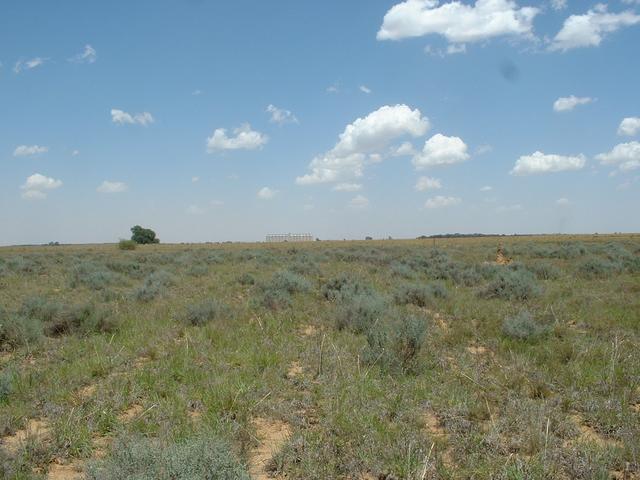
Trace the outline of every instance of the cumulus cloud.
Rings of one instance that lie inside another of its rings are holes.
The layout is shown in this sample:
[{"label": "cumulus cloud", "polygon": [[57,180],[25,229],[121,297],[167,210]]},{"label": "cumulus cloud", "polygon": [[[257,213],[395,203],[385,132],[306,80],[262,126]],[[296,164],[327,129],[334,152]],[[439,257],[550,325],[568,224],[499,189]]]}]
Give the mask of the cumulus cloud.
[{"label": "cumulus cloud", "polygon": [[617,166],[618,170],[622,172],[626,172],[640,168],[640,142],[634,141],[627,143],[622,143],[617,145],[609,152],[600,154],[594,157],[604,165],[613,165]]},{"label": "cumulus cloud", "polygon": [[48,191],[56,189],[62,186],[62,181],[36,173],[27,178],[25,182],[21,187],[23,191],[22,196],[26,199],[45,199]]},{"label": "cumulus cloud", "polygon": [[357,196],[351,199],[349,203],[349,207],[356,209],[361,209],[366,208],[369,204],[369,199],[362,195],[357,195]]},{"label": "cumulus cloud", "polygon": [[553,110],[556,112],[563,112],[572,111],[576,107],[580,105],[585,105],[593,102],[595,100],[590,97],[577,97],[573,95],[567,97],[561,97],[556,100],[553,105]]},{"label": "cumulus cloud", "polygon": [[566,8],[569,1],[565,0],[551,0],[551,5],[554,10],[562,10]]},{"label": "cumulus cloud", "polygon": [[97,53],[95,49],[91,45],[87,44],[82,52],[74,56],[69,59],[70,62],[79,63],[94,63],[97,59]]},{"label": "cumulus cloud", "polygon": [[418,191],[424,191],[438,189],[442,188],[441,180],[439,179],[429,177],[425,176],[420,176],[414,188]]},{"label": "cumulus cloud", "polygon": [[197,176],[193,176],[191,179],[192,183],[196,183],[201,179]]},{"label": "cumulus cloud", "polygon": [[447,2],[440,5],[437,0],[407,0],[394,6],[385,14],[382,25],[377,34],[377,40],[398,40],[411,37],[419,37],[431,34],[443,35],[451,44],[459,44],[484,41],[496,37],[504,36],[526,38],[534,38],[533,29],[533,21],[540,10],[534,7],[519,7],[514,0],[478,0],[472,5],[457,1]]},{"label": "cumulus cloud", "polygon": [[336,191],[351,192],[359,191],[362,189],[362,185],[357,183],[341,183],[336,185],[336,186],[332,189]]},{"label": "cumulus cloud", "polygon": [[246,123],[233,130],[233,136],[227,136],[227,130],[223,128],[219,128],[214,131],[212,136],[207,138],[207,152],[212,153],[219,150],[253,150],[258,149],[265,145],[268,141],[268,136],[262,133],[252,130],[250,124]]},{"label": "cumulus cloud", "polygon": [[296,183],[303,185],[331,182],[338,182],[347,179],[362,176],[365,165],[372,162],[379,162],[382,158],[381,153],[388,147],[390,143],[404,136],[418,137],[424,135],[429,128],[429,121],[418,109],[412,110],[406,104],[391,106],[384,106],[363,118],[359,118],[347,126],[334,147],[324,154],[313,159],[309,166],[311,173],[297,178]]},{"label": "cumulus cloud", "polygon": [[562,28],[554,38],[548,48],[553,51],[565,51],[576,48],[598,46],[607,35],[627,26],[631,26],[640,23],[640,16],[629,10],[618,13],[608,13],[606,4],[599,3],[592,9],[581,15],[572,15],[565,20]]},{"label": "cumulus cloud", "polygon": [[130,114],[122,110],[116,109],[112,109],[111,112],[112,122],[120,125],[129,124],[137,124],[143,126],[147,126],[155,121],[154,117],[148,112],[144,112],[135,114]]},{"label": "cumulus cloud", "polygon": [[413,157],[412,162],[417,169],[421,169],[436,166],[449,165],[463,162],[469,159],[468,148],[461,138],[453,136],[451,138],[441,134],[436,134],[426,141],[422,151],[418,153]]},{"label": "cumulus cloud", "polygon": [[290,111],[285,109],[281,109],[271,104],[267,106],[266,111],[271,114],[270,122],[280,124],[280,125],[288,123],[298,123],[297,117]]},{"label": "cumulus cloud", "polygon": [[20,60],[16,62],[13,69],[14,73],[18,74],[25,70],[30,70],[39,66],[44,65],[45,59],[38,57],[29,60]]},{"label": "cumulus cloud", "polygon": [[570,203],[569,199],[563,197],[556,200],[556,204],[560,206],[568,206]]},{"label": "cumulus cloud", "polygon": [[13,156],[16,157],[33,156],[42,154],[48,152],[48,147],[44,146],[34,145],[21,145],[16,147],[13,153]]},{"label": "cumulus cloud", "polygon": [[482,192],[488,192],[493,190],[493,187],[489,186],[484,186],[480,188],[481,193]]},{"label": "cumulus cloud", "polygon": [[634,136],[640,134],[640,117],[627,117],[622,120],[619,126],[618,131],[618,135]]},{"label": "cumulus cloud", "polygon": [[366,94],[368,94],[372,93],[372,90],[366,86],[364,85],[360,85],[359,88],[360,91]]},{"label": "cumulus cloud", "polygon": [[277,195],[278,191],[265,186],[265,187],[261,188],[257,193],[257,197],[264,200],[268,200],[272,199]]},{"label": "cumulus cloud", "polygon": [[522,156],[518,158],[514,167],[510,173],[513,175],[524,175],[576,170],[582,169],[585,165],[586,159],[584,155],[571,156],[567,156],[552,154],[545,154],[539,151],[537,151],[530,155]]},{"label": "cumulus cloud", "polygon": [[442,208],[452,206],[459,205],[462,201],[459,197],[443,196],[435,196],[427,200],[425,204],[425,208],[432,209]]},{"label": "cumulus cloud", "polygon": [[114,182],[105,180],[97,187],[97,191],[101,193],[111,194],[123,192],[127,190],[127,185],[122,182]]}]

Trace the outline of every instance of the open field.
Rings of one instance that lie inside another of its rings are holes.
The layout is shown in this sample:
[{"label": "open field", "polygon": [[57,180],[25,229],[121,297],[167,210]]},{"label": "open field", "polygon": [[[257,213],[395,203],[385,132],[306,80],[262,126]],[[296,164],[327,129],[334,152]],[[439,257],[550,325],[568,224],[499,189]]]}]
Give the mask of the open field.
[{"label": "open field", "polygon": [[[640,235],[613,236],[488,238],[423,241],[318,242],[300,244],[154,245],[121,252],[115,245],[0,248],[0,478],[210,479],[429,479],[433,478],[576,479],[640,479]],[[503,242],[510,265],[495,264],[497,242]]]}]

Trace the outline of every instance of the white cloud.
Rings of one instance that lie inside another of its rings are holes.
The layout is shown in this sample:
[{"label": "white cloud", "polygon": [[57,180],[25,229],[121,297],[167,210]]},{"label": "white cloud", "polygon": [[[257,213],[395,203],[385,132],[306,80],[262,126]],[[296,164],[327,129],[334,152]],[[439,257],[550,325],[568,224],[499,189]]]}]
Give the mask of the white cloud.
[{"label": "white cloud", "polygon": [[189,215],[193,215],[197,216],[198,215],[202,215],[207,212],[204,208],[194,204],[187,207],[186,212]]},{"label": "white cloud", "polygon": [[16,74],[20,73],[24,70],[29,70],[35,68],[44,64],[45,59],[38,57],[28,60],[19,60],[14,66],[13,70]]},{"label": "white cloud", "polygon": [[563,112],[572,111],[576,106],[581,105],[585,105],[593,102],[595,100],[590,97],[577,97],[573,95],[567,97],[561,97],[556,100],[553,105],[553,110],[556,112]]},{"label": "white cloud", "polygon": [[236,150],[240,149],[251,150],[258,149],[265,145],[268,141],[268,136],[262,133],[252,130],[250,124],[246,123],[233,130],[234,136],[227,136],[227,130],[223,128],[219,128],[214,131],[212,136],[207,138],[207,152],[212,153],[218,150]]},{"label": "white cloud", "polygon": [[583,15],[572,15],[565,20],[562,28],[554,38],[549,46],[549,49],[555,51],[559,50],[564,52],[571,49],[583,47],[599,46],[606,35],[626,26],[630,26],[640,23],[640,16],[631,11],[626,11],[618,13],[611,13],[607,12],[607,5],[600,3]]},{"label": "white cloud", "polygon": [[566,206],[570,204],[570,203],[569,199],[563,197],[556,200],[556,204],[560,206]]},{"label": "white cloud", "polygon": [[44,199],[47,195],[47,191],[56,189],[62,186],[62,181],[53,178],[47,177],[39,173],[35,173],[27,178],[25,182],[20,188],[25,191],[22,193],[22,197],[26,199]]},{"label": "white cloud", "polygon": [[341,183],[336,185],[336,186],[332,189],[336,191],[351,192],[359,191],[362,189],[362,185],[357,183]]},{"label": "white cloud", "polygon": [[193,184],[194,183],[196,183],[201,179],[197,176],[193,176],[191,180]]},{"label": "white cloud", "polygon": [[338,182],[347,179],[362,176],[365,165],[372,162],[377,162],[382,159],[381,152],[385,150],[391,142],[406,135],[417,137],[424,135],[429,127],[429,120],[421,115],[418,109],[412,110],[406,105],[397,105],[382,107],[363,118],[359,118],[347,126],[334,147],[329,151],[313,159],[309,166],[311,173],[297,178],[296,183],[303,185],[331,182]]},{"label": "white cloud", "polygon": [[197,89],[192,92],[193,97],[194,96],[198,96],[202,94],[203,92],[201,90]]},{"label": "white cloud", "polygon": [[436,197],[429,198],[426,202],[425,207],[429,209],[434,209],[441,208],[458,205],[463,201],[457,197],[434,196]]},{"label": "white cloud", "polygon": [[340,91],[339,86],[336,84],[334,84],[326,88],[326,92],[329,93],[339,93]]},{"label": "white cloud", "polygon": [[76,149],[77,150],[73,150],[71,154],[72,156],[76,156],[80,155],[80,151]]},{"label": "white cloud", "polygon": [[627,143],[622,143],[615,146],[610,152],[599,154],[595,158],[605,165],[617,165],[619,171],[626,172],[640,168],[640,142],[634,141]]},{"label": "white cloud", "polygon": [[133,115],[121,110],[117,109],[112,109],[111,112],[112,122],[118,124],[122,125],[127,124],[137,124],[142,126],[146,126],[154,122],[155,120],[152,115],[148,112],[138,113]]},{"label": "white cloud", "polygon": [[513,175],[524,175],[556,172],[582,169],[585,165],[586,159],[584,155],[572,156],[565,156],[553,154],[545,154],[539,151],[537,151],[530,155],[521,156],[517,161],[510,173]]},{"label": "white cloud", "polygon": [[567,7],[568,1],[566,0],[551,0],[551,5],[553,9],[557,11],[565,9]]},{"label": "white cloud", "polygon": [[356,209],[361,209],[366,208],[369,204],[369,200],[365,197],[362,195],[357,195],[357,196],[351,199],[349,203],[349,207]]},{"label": "white cloud", "polygon": [[534,7],[519,7],[514,0],[477,0],[473,6],[457,1],[448,2],[441,5],[437,0],[407,0],[394,6],[385,14],[382,26],[377,34],[377,40],[399,40],[405,38],[437,34],[444,36],[451,43],[458,44],[483,41],[496,37],[503,36],[533,38],[533,20],[540,10]]},{"label": "white cloud", "polygon": [[280,125],[288,123],[298,123],[298,119],[296,117],[291,111],[279,108],[271,104],[267,106],[266,111],[271,114],[270,122],[280,124]]},{"label": "white cloud", "polygon": [[403,142],[402,144],[397,147],[393,153],[393,156],[411,156],[416,155],[417,152],[411,142]]},{"label": "white cloud", "polygon": [[627,117],[622,120],[619,126],[618,131],[618,135],[634,136],[640,134],[640,117]]},{"label": "white cloud", "polygon": [[510,205],[500,206],[496,208],[496,212],[499,213],[508,213],[513,212],[520,211],[523,209],[522,205],[518,204],[513,204],[515,205]]},{"label": "white cloud", "polygon": [[16,147],[13,153],[13,156],[16,157],[33,156],[42,154],[48,152],[48,147],[44,146],[34,145],[29,146],[27,145],[21,145]]},{"label": "white cloud", "polygon": [[95,49],[91,45],[87,44],[84,48],[83,52],[80,53],[69,59],[70,62],[81,63],[94,63],[97,59],[97,53]]},{"label": "white cloud", "polygon": [[220,207],[224,205],[224,201],[220,200],[212,200],[210,203],[211,206],[214,207]]},{"label": "white cloud", "polygon": [[429,177],[425,176],[420,176],[414,188],[418,191],[424,191],[438,189],[442,188],[441,180],[439,179]]},{"label": "white cloud", "polygon": [[482,192],[488,192],[493,190],[493,187],[489,186],[484,186],[480,188],[481,193]]},{"label": "white cloud", "polygon": [[469,159],[468,148],[461,138],[453,136],[451,138],[441,134],[436,134],[426,141],[422,151],[418,153],[413,157],[412,162],[417,169],[421,169],[429,167],[454,164],[463,162]]},{"label": "white cloud", "polygon": [[279,191],[271,189],[268,187],[262,187],[257,193],[258,198],[265,200],[269,200],[274,198],[278,192]]},{"label": "white cloud", "polygon": [[368,94],[372,93],[372,90],[366,86],[364,85],[360,85],[359,88],[360,91],[366,94]]},{"label": "white cloud", "polygon": [[97,187],[97,191],[101,193],[111,194],[125,192],[127,189],[127,185],[122,182],[115,182],[104,180],[101,185]]}]

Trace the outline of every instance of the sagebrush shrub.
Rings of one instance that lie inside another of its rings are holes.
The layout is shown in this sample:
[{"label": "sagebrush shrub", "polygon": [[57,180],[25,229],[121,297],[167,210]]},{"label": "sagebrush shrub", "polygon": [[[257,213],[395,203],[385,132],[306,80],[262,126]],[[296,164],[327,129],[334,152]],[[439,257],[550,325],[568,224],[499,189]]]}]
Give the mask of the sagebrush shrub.
[{"label": "sagebrush shrub", "polygon": [[16,313],[10,313],[0,308],[0,347],[15,347],[37,343],[43,335],[43,326],[42,321],[36,318]]},{"label": "sagebrush shrub", "polygon": [[405,284],[399,287],[394,293],[394,299],[397,304],[401,305],[412,304],[421,307],[425,307],[433,304],[436,298],[437,299],[447,298],[448,294],[446,287],[439,283],[425,284],[411,283],[413,284]]},{"label": "sagebrush shrub", "polygon": [[535,274],[538,279],[543,280],[555,280],[561,277],[561,271],[559,268],[548,262],[537,262],[526,267]]},{"label": "sagebrush shrub", "polygon": [[112,272],[103,268],[101,266],[94,263],[86,262],[78,263],[72,268],[70,284],[72,288],[76,288],[79,285],[83,285],[94,290],[101,290],[114,283],[118,277]]},{"label": "sagebrush shrub", "polygon": [[602,278],[614,273],[620,270],[620,265],[598,257],[592,257],[578,266],[578,272],[581,277],[589,279]]},{"label": "sagebrush shrub", "polygon": [[358,279],[343,273],[325,282],[321,288],[321,292],[324,298],[328,300],[339,300],[359,294],[369,294],[373,292],[372,288]]},{"label": "sagebrush shrub", "polygon": [[339,330],[347,329],[355,333],[362,333],[367,331],[374,323],[378,321],[387,310],[388,306],[386,300],[381,296],[374,292],[360,293],[353,293],[347,296],[343,296],[336,306],[335,316],[336,326]]},{"label": "sagebrush shrub", "polygon": [[532,273],[527,270],[516,270],[502,269],[494,280],[489,283],[484,289],[480,291],[480,296],[487,298],[498,298],[508,300],[527,300],[535,297],[541,294],[541,287],[536,283],[535,278]]},{"label": "sagebrush shrub", "polygon": [[275,273],[272,278],[270,286],[275,289],[285,291],[291,294],[305,292],[309,291],[311,288],[311,284],[307,279],[302,276],[287,270],[283,270]]},{"label": "sagebrush shrub", "polygon": [[538,323],[530,312],[526,310],[522,310],[517,314],[513,316],[507,316],[503,322],[502,330],[505,335],[509,337],[521,340],[528,340],[536,338],[546,332],[546,328]]},{"label": "sagebrush shrub", "polygon": [[121,239],[118,244],[118,248],[121,250],[135,250],[137,246],[136,242],[132,240]]},{"label": "sagebrush shrub", "polygon": [[254,285],[256,282],[255,277],[251,274],[246,272],[244,273],[238,277],[238,282],[242,285],[247,286]]},{"label": "sagebrush shrub", "polygon": [[116,441],[109,456],[103,460],[89,465],[86,479],[93,480],[120,480],[125,479],[148,480],[194,480],[198,479],[219,480],[249,480],[249,476],[228,446],[212,435],[203,435],[183,440],[177,443],[169,443],[138,437],[122,438]]},{"label": "sagebrush shrub", "polygon": [[278,310],[290,307],[292,304],[292,298],[290,293],[286,290],[278,288],[274,288],[273,286],[264,286],[261,290],[261,295],[256,303],[270,310]]},{"label": "sagebrush shrub", "polygon": [[376,364],[385,369],[399,369],[405,372],[413,369],[417,357],[423,346],[427,328],[427,321],[423,316],[419,316],[395,312],[392,317],[376,323],[367,331],[367,347],[363,356],[365,363]]},{"label": "sagebrush shrub", "polygon": [[134,290],[133,295],[136,300],[145,302],[153,300],[164,292],[167,287],[173,285],[174,281],[172,276],[168,272],[161,270],[152,273],[146,277],[141,286]]},{"label": "sagebrush shrub", "polygon": [[231,310],[229,306],[215,299],[210,299],[193,305],[189,305],[185,313],[184,319],[186,323],[196,326],[200,326],[215,320],[227,319],[231,314]]}]

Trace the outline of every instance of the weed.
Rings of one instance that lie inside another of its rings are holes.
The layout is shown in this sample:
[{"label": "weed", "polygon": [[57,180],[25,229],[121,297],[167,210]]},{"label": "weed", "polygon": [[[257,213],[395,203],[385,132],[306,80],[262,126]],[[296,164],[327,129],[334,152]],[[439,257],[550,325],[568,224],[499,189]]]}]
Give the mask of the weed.
[{"label": "weed", "polygon": [[197,304],[188,306],[184,318],[185,322],[194,326],[201,326],[215,320],[219,320],[229,318],[231,314],[229,306],[215,299],[210,299]]},{"label": "weed", "polygon": [[108,458],[91,466],[86,477],[90,480],[120,480],[126,478],[140,480],[192,480],[199,479],[222,480],[249,480],[249,476],[227,446],[216,438],[208,435],[189,438],[176,443],[164,443],[139,437],[132,437],[118,440]]},{"label": "weed", "polygon": [[494,280],[490,282],[485,289],[481,290],[480,295],[485,298],[498,298],[508,300],[528,300],[541,294],[541,290],[540,286],[536,284],[535,279],[532,273],[526,270],[519,270],[503,269]]},{"label": "weed", "polygon": [[517,315],[505,317],[502,327],[502,331],[506,336],[520,340],[531,340],[539,336],[547,331],[547,329],[538,323],[530,312],[526,310],[521,310]]}]

